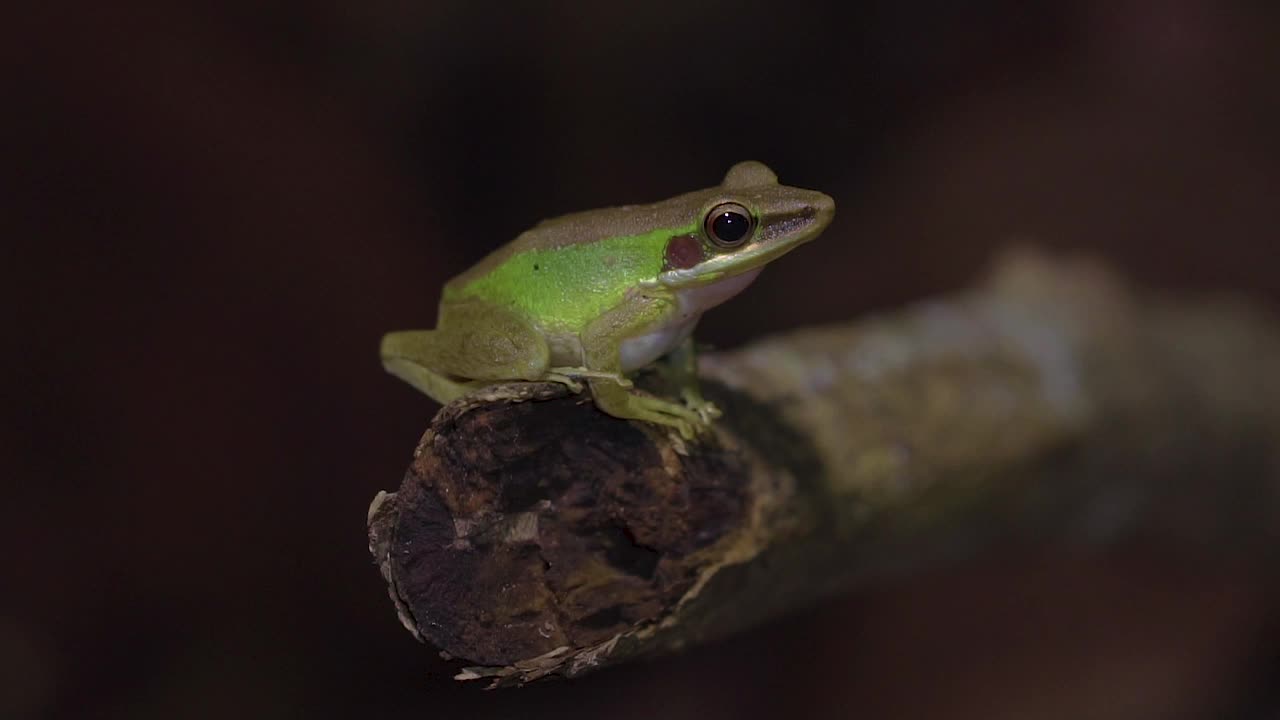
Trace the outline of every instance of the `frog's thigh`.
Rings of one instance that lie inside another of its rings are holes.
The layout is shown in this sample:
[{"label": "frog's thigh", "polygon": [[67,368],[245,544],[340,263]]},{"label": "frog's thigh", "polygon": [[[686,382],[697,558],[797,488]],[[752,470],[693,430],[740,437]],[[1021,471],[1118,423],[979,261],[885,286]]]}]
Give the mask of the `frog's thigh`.
[{"label": "frog's thigh", "polygon": [[504,308],[477,301],[444,305],[441,309],[438,329],[431,331],[393,333],[384,338],[382,355],[398,358],[421,366],[440,374],[472,380],[538,380],[545,375],[549,362],[549,350],[543,335],[523,317]]},{"label": "frog's thigh", "polygon": [[446,404],[467,393],[471,388],[468,383],[456,381],[421,364],[422,360],[416,351],[425,344],[430,344],[433,331],[403,331],[389,334],[383,337],[381,353],[384,368],[391,374],[408,383],[416,389],[442,404]]}]

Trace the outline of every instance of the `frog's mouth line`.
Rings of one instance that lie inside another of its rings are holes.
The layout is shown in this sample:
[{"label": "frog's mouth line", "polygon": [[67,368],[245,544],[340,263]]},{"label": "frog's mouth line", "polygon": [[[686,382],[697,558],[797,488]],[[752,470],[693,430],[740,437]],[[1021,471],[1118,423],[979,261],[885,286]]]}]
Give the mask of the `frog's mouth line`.
[{"label": "frog's mouth line", "polygon": [[746,245],[732,251],[709,258],[690,268],[668,270],[660,274],[658,280],[661,285],[674,289],[686,288],[710,283],[758,268],[797,247],[817,237],[826,226],[828,222],[820,222],[818,210],[810,205],[794,211],[770,215],[764,224],[765,230]]}]

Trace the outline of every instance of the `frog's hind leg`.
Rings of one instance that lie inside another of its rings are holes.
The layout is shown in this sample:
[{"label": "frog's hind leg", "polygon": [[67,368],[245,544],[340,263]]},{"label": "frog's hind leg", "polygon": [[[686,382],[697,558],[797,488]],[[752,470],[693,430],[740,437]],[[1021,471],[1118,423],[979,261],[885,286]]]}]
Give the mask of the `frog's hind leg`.
[{"label": "frog's hind leg", "polygon": [[505,309],[478,301],[451,304],[442,308],[438,329],[430,331],[404,331],[390,333],[383,338],[381,351],[384,367],[390,372],[441,403],[447,403],[479,387],[501,381],[534,381],[548,379],[549,350],[545,338],[524,318]]},{"label": "frog's hind leg", "polygon": [[433,370],[425,364],[431,361],[431,355],[422,351],[431,346],[433,331],[402,331],[386,334],[381,345],[381,355],[384,368],[391,374],[408,383],[416,389],[442,404],[446,404],[474,389],[478,383],[452,379],[447,375]]},{"label": "frog's hind leg", "polygon": [[574,392],[580,392],[582,388],[581,379],[600,379],[609,380],[625,388],[630,388],[634,386],[631,380],[620,373],[614,372],[596,371],[583,367],[558,366],[549,368],[545,377],[546,379],[565,384]]}]

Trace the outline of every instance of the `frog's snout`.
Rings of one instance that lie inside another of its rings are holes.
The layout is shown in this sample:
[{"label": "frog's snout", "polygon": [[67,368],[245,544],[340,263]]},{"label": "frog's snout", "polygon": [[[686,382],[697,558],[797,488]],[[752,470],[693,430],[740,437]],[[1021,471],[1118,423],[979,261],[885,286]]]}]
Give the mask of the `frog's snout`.
[{"label": "frog's snout", "polygon": [[765,236],[761,239],[767,242],[805,242],[818,236],[830,223],[834,217],[835,207],[834,200],[828,195],[814,191],[806,191],[802,197],[793,199],[785,209],[780,208],[773,213],[765,227]]},{"label": "frog's snout", "polygon": [[817,230],[821,231],[834,219],[835,205],[834,199],[823,193],[815,192],[809,208],[813,214],[813,218],[817,225]]}]

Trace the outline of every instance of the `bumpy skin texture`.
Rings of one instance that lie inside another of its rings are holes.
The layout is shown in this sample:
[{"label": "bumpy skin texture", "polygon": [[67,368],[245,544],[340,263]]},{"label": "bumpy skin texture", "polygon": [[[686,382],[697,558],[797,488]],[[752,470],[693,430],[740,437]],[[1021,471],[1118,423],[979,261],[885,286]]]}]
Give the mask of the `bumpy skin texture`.
[{"label": "bumpy skin texture", "polygon": [[[386,369],[443,404],[480,386],[510,380],[557,381],[579,392],[585,379],[598,408],[616,417],[643,420],[673,427],[687,438],[719,412],[700,398],[693,373],[691,332],[702,312],[741,290],[765,264],[823,232],[834,214],[834,202],[823,193],[780,185],[772,171],[758,162],[743,162],[732,167],[720,185],[655,203],[593,210],[543,221],[445,285],[436,329],[393,332],[383,338],[381,353]],[[625,374],[675,350],[674,371],[683,383],[683,404],[634,391]],[[746,230],[740,237],[718,232],[714,220],[730,212]]]}]

